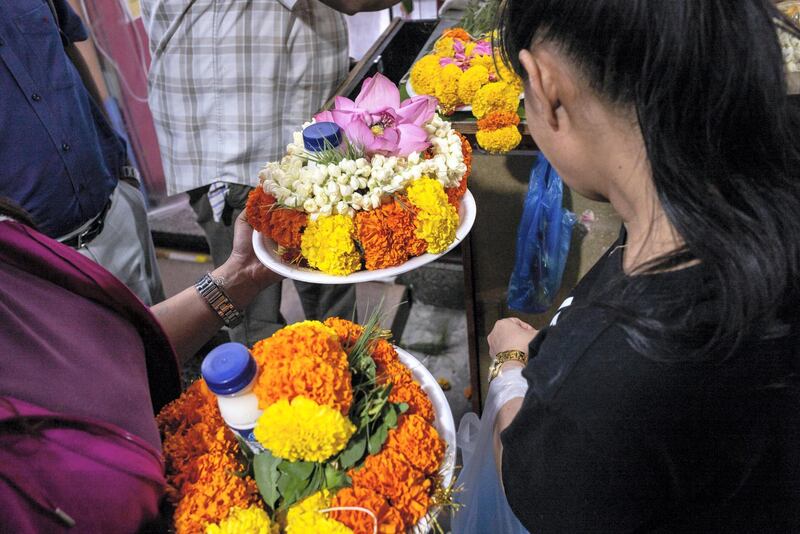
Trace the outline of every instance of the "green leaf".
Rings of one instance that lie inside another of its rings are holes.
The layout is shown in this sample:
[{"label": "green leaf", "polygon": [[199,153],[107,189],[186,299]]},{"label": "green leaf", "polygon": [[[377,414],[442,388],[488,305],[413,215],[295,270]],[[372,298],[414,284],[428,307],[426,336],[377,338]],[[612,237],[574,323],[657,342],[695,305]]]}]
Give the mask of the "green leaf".
[{"label": "green leaf", "polygon": [[398,403],[400,404],[396,404],[401,414],[406,412],[409,408],[409,405],[406,403]]},{"label": "green leaf", "polygon": [[377,454],[380,450],[388,435],[388,428],[384,425],[380,425],[376,430],[369,438],[368,443],[368,449],[370,454]]},{"label": "green leaf", "polygon": [[339,460],[343,469],[346,470],[356,465],[364,455],[367,446],[366,431],[362,430],[357,434],[353,436],[345,449],[339,456]]},{"label": "green leaf", "polygon": [[390,406],[384,418],[383,423],[390,428],[394,428],[397,426],[398,418],[398,413],[394,406]]},{"label": "green leaf", "polygon": [[300,479],[294,477],[282,475],[278,483],[278,488],[283,498],[281,505],[281,509],[286,509],[300,500],[302,492],[308,485],[308,480]]},{"label": "green leaf", "polygon": [[328,489],[334,489],[346,486],[349,482],[349,478],[343,470],[337,469],[329,464],[324,467],[324,487]]},{"label": "green leaf", "polygon": [[256,482],[263,499],[270,508],[274,510],[277,502],[280,497],[279,486],[279,480],[282,476],[278,469],[278,465],[283,461],[273,456],[269,451],[254,456],[253,462],[254,472]]},{"label": "green leaf", "polygon": [[413,4],[413,0],[402,0],[401,4],[405,12],[408,14],[412,13],[414,7]]},{"label": "green leaf", "polygon": [[278,467],[280,471],[292,477],[304,480],[308,480],[310,476],[311,476],[316,464],[311,462],[296,461],[298,462],[283,461]]},{"label": "green leaf", "polygon": [[283,461],[277,466],[282,475],[278,481],[278,489],[282,497],[281,508],[285,509],[297,502],[317,491],[321,486],[324,480],[324,475],[322,465],[310,462],[295,462]]}]

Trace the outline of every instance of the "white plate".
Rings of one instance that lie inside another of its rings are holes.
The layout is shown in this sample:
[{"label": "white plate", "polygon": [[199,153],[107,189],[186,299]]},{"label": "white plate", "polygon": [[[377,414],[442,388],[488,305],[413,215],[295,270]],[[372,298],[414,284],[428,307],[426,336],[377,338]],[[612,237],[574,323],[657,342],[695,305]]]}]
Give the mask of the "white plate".
[{"label": "white plate", "polygon": [[383,269],[358,271],[346,276],[330,275],[314,269],[299,267],[285,262],[277,252],[277,246],[272,239],[268,238],[257,232],[253,231],[253,247],[256,255],[261,262],[271,270],[290,279],[319,284],[342,284],[357,283],[380,280],[414,270],[437,259],[452,249],[466,237],[474,224],[476,213],[476,205],[472,194],[467,190],[461,200],[459,212],[459,225],[456,231],[456,238],[445,251],[439,254],[432,254],[428,253],[412,258],[400,265]]},{"label": "white plate", "polygon": [[[446,444],[445,454],[441,471],[443,478],[443,487],[448,487],[453,479],[456,457],[456,431],[452,412],[443,391],[435,379],[422,363],[405,350],[395,346],[400,361],[411,370],[413,376],[430,399],[433,405],[435,416],[434,426]],[[410,531],[416,534],[428,533],[431,528],[429,519],[438,515],[438,510],[433,509]]]},{"label": "white plate", "polygon": [[[418,96],[413,89],[409,78],[406,83],[405,87],[409,97]],[[472,105],[464,105],[462,106],[457,106],[454,111],[472,111]],[[524,92],[522,92],[519,97],[520,101],[524,99]]]}]

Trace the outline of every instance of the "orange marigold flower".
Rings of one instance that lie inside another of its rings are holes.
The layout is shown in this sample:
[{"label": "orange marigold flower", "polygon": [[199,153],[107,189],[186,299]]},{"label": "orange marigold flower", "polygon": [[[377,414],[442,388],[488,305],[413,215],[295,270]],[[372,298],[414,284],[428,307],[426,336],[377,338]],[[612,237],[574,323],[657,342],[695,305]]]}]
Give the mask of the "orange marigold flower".
[{"label": "orange marigold flower", "polygon": [[337,334],[343,347],[347,352],[354,345],[363,332],[363,326],[338,317],[332,317],[325,320],[324,324],[334,330]]},{"label": "orange marigold flower", "polygon": [[303,396],[316,402],[337,409],[343,414],[348,414],[352,400],[352,390],[348,359],[335,331],[316,321],[307,321],[280,330],[267,339],[257,342],[251,351],[259,367],[259,374],[253,390],[259,399],[261,407],[265,407],[281,399],[291,400],[298,396]]},{"label": "orange marigold flower", "polygon": [[473,150],[471,145],[468,139],[464,135],[457,131],[454,133],[456,133],[461,140],[462,148],[463,159],[464,163],[467,168],[464,178],[467,178],[471,173],[471,167]]},{"label": "orange marigold flower", "polygon": [[372,270],[399,265],[406,261],[410,257],[417,256],[425,252],[427,245],[425,241],[418,238],[415,233],[414,218],[418,210],[409,202],[393,200],[384,204],[378,209],[358,212],[356,216],[356,235],[364,251],[366,269]]},{"label": "orange marigold flower", "polygon": [[419,415],[428,422],[433,422],[435,418],[435,414],[432,403],[427,395],[416,381],[394,381],[392,389],[388,398],[390,402],[397,403],[407,403],[410,409],[405,413],[409,415],[414,414]]},{"label": "orange marigold flower", "polygon": [[405,524],[409,527],[416,525],[419,520],[426,515],[430,506],[430,495],[432,484],[431,479],[425,479],[416,484],[409,487],[397,498],[392,500],[392,505],[400,514]]},{"label": "orange marigold flower", "polygon": [[210,523],[218,523],[226,518],[229,512],[235,508],[246,508],[260,501],[258,489],[254,480],[249,477],[239,477],[234,473],[243,471],[243,467],[232,454],[207,453],[197,458],[191,467],[192,481],[188,483],[183,496],[178,503],[173,516],[175,529],[179,534],[205,532],[205,527]]},{"label": "orange marigold flower", "polygon": [[368,271],[400,265],[409,258],[400,239],[395,239],[392,228],[388,225],[387,220],[386,206],[395,205],[394,200],[377,209],[366,211],[361,211],[356,214],[356,236],[364,251],[365,267]]},{"label": "orange marigold flower", "polygon": [[446,37],[455,38],[459,39],[463,41],[470,41],[471,37],[469,33],[464,29],[459,27],[455,27],[447,29],[443,32],[442,37]]},{"label": "orange marigold flower", "polygon": [[259,400],[260,407],[265,407],[283,399],[290,400],[302,395],[320,405],[332,407],[345,415],[349,412],[352,401],[351,376],[348,370],[333,366],[326,362],[307,358],[299,358],[292,360],[274,360],[261,369],[254,390]]},{"label": "orange marigold flower", "polygon": [[348,474],[351,478],[353,486],[369,488],[390,500],[398,498],[410,488],[421,483],[426,478],[423,473],[409,464],[403,455],[393,449],[384,447],[378,454],[368,456],[361,468],[348,470]]},{"label": "orange marigold flower", "polygon": [[408,415],[403,414],[400,418],[397,428],[390,430],[384,447],[393,449],[402,455],[407,460],[409,464],[418,469],[427,475],[432,475],[438,472],[444,457],[445,445],[435,428],[419,415],[414,414]]},{"label": "orange marigold flower", "polygon": [[393,237],[396,242],[401,243],[406,254],[410,257],[414,257],[425,253],[427,247],[427,243],[416,236],[414,220],[418,210],[415,206],[404,197],[400,197],[400,203],[394,201],[394,206],[386,209],[387,219],[387,223],[393,230]]},{"label": "orange marigold flower", "polygon": [[[342,489],[335,496],[331,504],[332,507],[355,507],[366,508],[374,513],[378,521],[378,533],[383,534],[401,534],[405,532],[406,527],[398,510],[391,507],[384,497],[370,489],[356,486]],[[366,512],[346,510],[332,512],[331,517],[349,527],[356,534],[373,534],[374,519]]]},{"label": "orange marigold flower", "polygon": [[271,224],[272,206],[276,203],[276,198],[265,192],[261,186],[255,188],[249,193],[245,209],[247,221],[257,231],[267,236],[271,236]]},{"label": "orange marigold flower", "polygon": [[272,239],[279,245],[291,249],[300,249],[301,243],[302,233],[308,223],[308,214],[292,209],[284,208],[272,209],[270,221],[271,221],[271,233]]},{"label": "orange marigold flower", "polygon": [[[371,356],[378,366],[386,366],[395,363],[404,369],[408,370],[406,367],[399,363],[398,355],[396,349],[391,343],[384,339],[378,339],[372,348],[372,352]],[[389,370],[384,369],[385,372],[389,372]]]},{"label": "orange marigold flower", "polygon": [[518,114],[514,112],[502,111],[493,111],[477,121],[477,126],[479,130],[495,130],[512,125],[516,126],[521,122]]},{"label": "orange marigold flower", "polygon": [[162,435],[162,448],[165,461],[167,484],[166,494],[174,504],[183,496],[187,482],[192,478],[190,464],[203,455],[210,452],[216,454],[234,454],[238,446],[230,430],[225,426],[218,409],[215,396],[208,389],[203,380],[198,380],[191,385],[179,398],[163,408],[156,420]]}]

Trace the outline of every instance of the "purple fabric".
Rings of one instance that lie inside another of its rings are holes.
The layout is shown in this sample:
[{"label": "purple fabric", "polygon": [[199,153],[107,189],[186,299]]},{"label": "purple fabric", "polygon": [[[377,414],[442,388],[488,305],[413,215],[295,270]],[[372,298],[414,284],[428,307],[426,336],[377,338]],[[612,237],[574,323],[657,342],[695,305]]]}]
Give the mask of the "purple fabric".
[{"label": "purple fabric", "polygon": [[106,270],[72,250],[19,223],[0,221],[0,377],[0,532],[66,532],[66,523],[53,512],[58,507],[77,522],[71,532],[135,532],[145,522],[155,517],[164,484],[159,438],[153,414],[179,394],[180,385],[176,355],[159,324],[140,300]]},{"label": "purple fabric", "polygon": [[[0,515],[0,531],[20,534],[48,532],[122,533],[137,532],[140,527],[157,517],[159,500],[165,483],[159,454],[144,441],[119,428],[98,421],[64,416],[9,397],[0,397]],[[75,521],[71,529],[69,521]]]},{"label": "purple fabric", "polygon": [[[6,347],[13,343],[21,353],[8,354],[8,358],[21,358],[48,344],[50,337],[57,334],[61,339],[77,338],[76,333],[79,328],[83,336],[80,354],[67,355],[81,358],[81,365],[88,371],[81,376],[81,384],[72,384],[75,389],[88,389],[95,387],[104,367],[115,364],[120,354],[129,350],[117,338],[117,333],[107,321],[108,317],[117,317],[137,331],[144,350],[148,388],[154,413],[180,394],[180,382],[177,358],[161,327],[145,305],[123,284],[102,267],[67,247],[19,223],[7,221],[0,223],[0,272],[6,276],[0,294],[0,312],[4,327],[0,333],[0,340]],[[35,300],[17,285],[21,273],[25,273],[28,287],[38,287],[41,292]],[[88,301],[105,309],[106,314],[101,318],[90,316],[91,306],[82,304]],[[19,330],[13,333],[4,325],[12,323],[34,337],[18,339]],[[48,393],[56,400],[61,393],[51,386]],[[57,353],[61,347],[51,345],[50,352]],[[44,376],[40,374],[41,386],[45,386]],[[109,342],[114,350],[108,353]],[[77,310],[84,314],[72,313]]]}]

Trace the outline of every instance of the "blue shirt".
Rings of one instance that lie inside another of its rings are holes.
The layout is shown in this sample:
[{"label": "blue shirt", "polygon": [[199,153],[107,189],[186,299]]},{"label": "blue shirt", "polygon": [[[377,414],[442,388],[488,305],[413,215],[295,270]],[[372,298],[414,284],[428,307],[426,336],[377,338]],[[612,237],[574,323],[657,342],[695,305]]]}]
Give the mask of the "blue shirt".
[{"label": "blue shirt", "polygon": [[[13,0],[0,2],[0,195],[9,198],[28,211],[44,233],[56,237],[67,234],[99,213],[116,186],[120,170],[125,161],[125,147],[92,101],[77,71],[64,50],[58,28],[46,0]],[[53,0],[64,38],[73,41],[86,40],[87,34],[80,20],[64,0]]]}]

